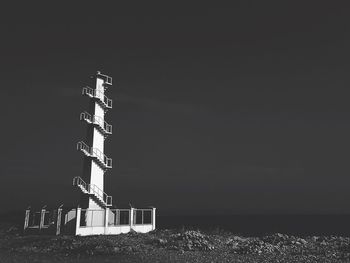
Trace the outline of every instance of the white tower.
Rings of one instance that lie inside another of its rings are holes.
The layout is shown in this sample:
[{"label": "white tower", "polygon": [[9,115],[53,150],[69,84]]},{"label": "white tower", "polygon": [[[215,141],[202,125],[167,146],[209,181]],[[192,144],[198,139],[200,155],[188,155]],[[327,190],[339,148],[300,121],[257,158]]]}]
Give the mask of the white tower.
[{"label": "white tower", "polygon": [[[77,176],[73,178],[73,183],[80,191],[80,202],[78,208],[63,213],[61,207],[57,211],[56,234],[60,233],[61,225],[64,226],[65,233],[72,231],[73,222],[75,225],[75,235],[80,235],[84,236],[93,235],[114,235],[134,231],[144,233],[154,230],[156,225],[156,208],[139,209],[131,207],[128,209],[123,209],[111,208],[112,204],[112,197],[107,195],[104,191],[104,180],[105,172],[112,167],[112,159],[107,157],[104,153],[105,140],[108,135],[112,134],[112,126],[105,121],[105,115],[108,109],[112,109],[112,101],[105,95],[106,89],[112,86],[112,78],[99,72],[92,78],[92,87],[84,87],[82,91],[82,95],[89,97],[89,109],[80,114],[80,120],[84,121],[87,125],[87,130],[86,139],[77,143],[77,149],[84,154],[83,173],[81,177]],[[31,212],[28,208],[26,211],[24,230],[29,228],[41,230],[44,229],[51,229],[52,223],[51,219],[47,220],[45,217],[49,212],[43,208],[39,213],[40,214],[39,223],[34,220],[29,220],[34,218],[39,212]]]},{"label": "white tower", "polygon": [[97,71],[97,74],[92,77],[93,87],[83,87],[82,94],[89,97],[90,101],[88,111],[85,111],[80,114],[80,119],[88,124],[87,129],[87,136],[85,140],[78,142],[77,147],[84,155],[83,173],[82,177],[74,177],[73,184],[80,188],[81,192],[80,207],[88,209],[102,209],[112,205],[112,197],[107,195],[104,191],[104,178],[106,170],[112,168],[112,159],[107,157],[104,153],[104,145],[106,137],[112,133],[112,126],[105,121],[105,114],[107,110],[112,108],[112,100],[105,96],[105,92],[112,84],[112,78]]}]

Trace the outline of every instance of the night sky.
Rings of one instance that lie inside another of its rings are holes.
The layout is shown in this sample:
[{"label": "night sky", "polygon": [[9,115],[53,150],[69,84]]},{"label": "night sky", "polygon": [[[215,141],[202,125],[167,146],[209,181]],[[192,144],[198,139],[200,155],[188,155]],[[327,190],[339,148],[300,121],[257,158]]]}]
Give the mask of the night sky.
[{"label": "night sky", "polygon": [[76,150],[76,143],[85,138],[87,124],[79,121],[79,113],[87,109],[88,98],[81,95],[81,88],[90,83],[88,78],[98,70],[113,77],[113,86],[106,93],[114,101],[114,109],[107,111],[106,120],[113,125],[114,134],[106,140],[106,155],[113,158],[114,168],[105,175],[106,192],[113,196],[114,205],[126,207],[130,202],[136,207],[156,206],[162,214],[295,213],[350,213],[350,105],[349,100],[350,74],[350,9],[336,1],[234,1],[231,7],[204,5],[140,5],[136,3],[107,5],[95,1],[95,5],[27,5],[3,6],[0,27],[2,34],[0,43],[1,101],[0,202],[2,211],[24,209],[29,205],[40,207],[46,204],[52,206],[77,204],[79,193],[72,185],[72,177],[82,175],[83,155]]}]

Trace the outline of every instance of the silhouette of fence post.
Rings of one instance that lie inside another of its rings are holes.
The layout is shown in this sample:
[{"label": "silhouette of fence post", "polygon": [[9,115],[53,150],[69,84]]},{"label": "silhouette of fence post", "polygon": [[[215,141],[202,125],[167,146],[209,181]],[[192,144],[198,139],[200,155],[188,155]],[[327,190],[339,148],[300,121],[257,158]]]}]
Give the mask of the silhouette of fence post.
[{"label": "silhouette of fence post", "polygon": [[40,219],[39,230],[41,231],[43,228],[44,224],[45,212],[47,210],[43,209],[42,208],[40,215]]},{"label": "silhouette of fence post", "polygon": [[56,235],[59,235],[61,231],[60,232],[61,228],[60,230],[61,226],[61,223],[62,209],[60,206],[57,210],[57,214],[56,229]]},{"label": "silhouette of fence post", "polygon": [[29,222],[30,213],[30,209],[27,209],[25,213],[25,218],[24,227],[24,231],[28,228]]},{"label": "silhouette of fence post", "polygon": [[130,218],[129,216],[130,220],[130,229],[133,229],[134,221],[134,211],[135,213],[134,208],[131,207],[130,210]]}]

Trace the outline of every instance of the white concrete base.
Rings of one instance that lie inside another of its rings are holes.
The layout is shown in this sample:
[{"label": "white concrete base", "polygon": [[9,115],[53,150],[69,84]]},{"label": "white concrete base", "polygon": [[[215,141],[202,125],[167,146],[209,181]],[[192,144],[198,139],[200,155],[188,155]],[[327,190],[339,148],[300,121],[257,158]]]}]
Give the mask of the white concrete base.
[{"label": "white concrete base", "polygon": [[146,233],[154,230],[151,223],[147,225],[136,225],[132,226],[132,227],[128,225],[124,226],[119,226],[99,227],[79,227],[79,229],[77,229],[76,235],[82,236],[99,235],[116,235],[131,232],[129,231],[133,230],[140,233]]}]

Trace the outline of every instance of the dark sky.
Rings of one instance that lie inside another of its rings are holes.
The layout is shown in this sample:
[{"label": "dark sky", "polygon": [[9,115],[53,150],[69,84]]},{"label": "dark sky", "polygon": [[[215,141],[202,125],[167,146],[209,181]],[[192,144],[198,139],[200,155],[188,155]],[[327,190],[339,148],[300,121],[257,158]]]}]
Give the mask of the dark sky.
[{"label": "dark sky", "polygon": [[106,140],[106,154],[113,158],[114,168],[106,174],[106,192],[113,196],[114,204],[123,206],[131,202],[137,207],[155,205],[163,214],[234,213],[350,213],[350,107],[348,90],[350,85],[350,9],[336,1],[235,1],[231,7],[204,5],[160,5],[118,4],[106,6],[95,1],[94,5],[53,5],[49,6],[19,5],[2,7],[0,52],[1,88],[1,101],[0,204],[3,211],[43,205],[76,204],[79,192],[71,186],[72,177],[82,174],[82,154],[75,150],[76,142],[85,138],[86,124],[79,122],[79,113],[87,109],[88,98],[81,96],[81,88],[89,83],[89,77],[98,70],[113,77],[114,86],[108,90],[108,96],[114,100],[114,108],[109,111],[106,118],[114,127],[114,134]]}]

